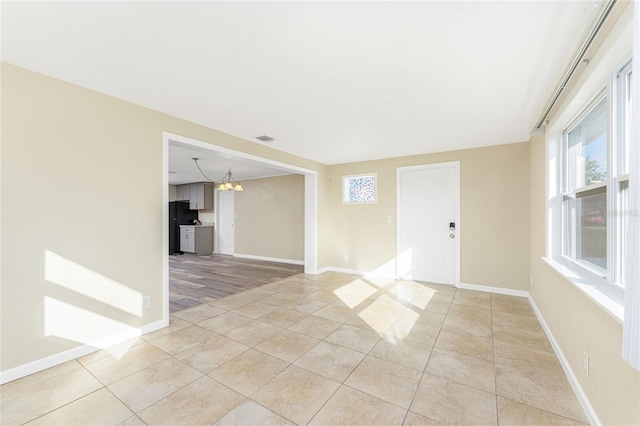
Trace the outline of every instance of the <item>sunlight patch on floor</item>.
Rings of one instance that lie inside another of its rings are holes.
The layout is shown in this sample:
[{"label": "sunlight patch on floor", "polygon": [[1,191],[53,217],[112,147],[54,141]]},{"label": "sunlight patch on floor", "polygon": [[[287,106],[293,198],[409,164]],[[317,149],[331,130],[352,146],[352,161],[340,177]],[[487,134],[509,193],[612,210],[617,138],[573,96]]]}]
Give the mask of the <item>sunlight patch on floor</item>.
[{"label": "sunlight patch on floor", "polygon": [[396,321],[391,328],[387,330],[383,337],[385,340],[393,344],[397,345],[403,341],[410,333],[420,316],[419,314],[409,309],[408,308],[403,315],[402,321]]},{"label": "sunlight patch on floor", "polygon": [[375,288],[359,279],[355,280],[342,286],[334,291],[334,294],[339,297],[341,301],[347,305],[351,309],[352,309],[364,302],[368,298],[377,292]]},{"label": "sunlight patch on floor", "polygon": [[411,302],[412,305],[422,310],[424,310],[437,292],[437,290],[432,289],[428,287],[424,287],[424,290],[414,298]]}]

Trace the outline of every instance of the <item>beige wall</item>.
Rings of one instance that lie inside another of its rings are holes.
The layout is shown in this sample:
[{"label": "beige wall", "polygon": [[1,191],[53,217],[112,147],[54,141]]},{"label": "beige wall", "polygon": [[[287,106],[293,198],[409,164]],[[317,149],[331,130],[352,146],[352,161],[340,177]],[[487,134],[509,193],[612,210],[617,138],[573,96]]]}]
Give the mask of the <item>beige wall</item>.
[{"label": "beige wall", "polygon": [[235,253],[249,255],[300,261],[304,261],[304,175],[288,175],[275,177],[242,181],[243,192],[235,193],[234,204],[236,216],[235,227]]},{"label": "beige wall", "polygon": [[[3,63],[1,73],[2,98],[1,213],[2,240],[1,245],[1,322],[2,342],[0,367],[2,371],[82,346],[86,343],[162,319],[163,209],[162,132],[166,131],[278,161],[319,171],[319,197],[323,197],[326,166],[287,154],[95,92]],[[141,314],[131,307],[143,295],[151,295],[152,306]],[[66,325],[64,321],[76,314],[92,317],[84,321]],[[122,295],[115,301],[110,301],[102,292]],[[326,226],[320,213],[320,227]]]},{"label": "beige wall", "polygon": [[[542,260],[545,253],[545,136],[535,136],[530,142],[530,194],[531,216],[530,226],[531,240],[530,244],[532,284],[530,290],[531,296],[602,423],[609,425],[640,425],[640,372],[635,371],[621,358],[622,336],[622,325],[589,299]],[[590,374],[587,378],[583,371],[583,351],[589,352]]]},{"label": "beige wall", "polygon": [[[519,143],[483,148],[330,166],[327,216],[333,228],[327,237],[330,247],[328,265],[370,272],[395,259],[396,246],[396,171],[397,167],[453,161],[460,161],[461,195],[461,221],[460,225],[461,251],[461,279],[462,283],[526,290],[529,282],[528,265],[528,222],[529,218],[528,203],[528,143]],[[377,204],[342,205],[342,175],[377,172],[378,182],[378,200]],[[392,224],[387,223],[387,216],[393,217]],[[344,261],[344,255],[349,256],[349,262]]]},{"label": "beige wall", "polygon": [[[530,294],[569,365],[601,422],[606,425],[640,425],[640,372],[634,370],[621,358],[622,344],[622,325],[552,268],[544,261],[546,242],[546,195],[545,191],[546,175],[547,142],[557,139],[558,135],[589,102],[596,94],[609,85],[611,73],[631,56],[632,7],[626,7],[615,27],[603,42],[599,50],[592,56],[587,68],[575,84],[546,129],[547,134],[533,137],[529,143],[530,179],[529,193],[531,210],[530,227],[530,267],[532,279]],[[589,377],[584,373],[583,358],[585,350],[589,355]]]},{"label": "beige wall", "polygon": [[175,185],[169,185],[168,194],[168,201],[171,202],[176,200],[177,194],[177,186]]}]

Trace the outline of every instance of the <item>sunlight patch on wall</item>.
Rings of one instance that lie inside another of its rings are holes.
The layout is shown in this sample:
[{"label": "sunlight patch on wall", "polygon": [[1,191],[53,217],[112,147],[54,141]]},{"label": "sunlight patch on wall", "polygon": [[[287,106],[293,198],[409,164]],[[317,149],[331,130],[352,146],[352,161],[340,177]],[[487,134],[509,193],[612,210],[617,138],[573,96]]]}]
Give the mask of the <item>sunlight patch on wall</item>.
[{"label": "sunlight patch on wall", "polygon": [[408,249],[403,252],[397,255],[397,271],[396,273],[398,277],[409,278],[409,280],[412,276],[412,255],[413,257],[412,249]]},{"label": "sunlight patch on wall", "polygon": [[143,297],[141,293],[63,257],[45,249],[45,280],[121,310],[138,317],[142,317]]},{"label": "sunlight patch on wall", "polygon": [[380,288],[384,287],[396,278],[396,256],[390,260],[382,265],[367,273],[364,277],[367,281],[376,286]]},{"label": "sunlight patch on wall", "polygon": [[98,348],[104,348],[113,344],[112,338],[116,335],[129,334],[133,335],[140,334],[139,330],[124,323],[50,297],[44,296],[44,337],[54,336],[77,342]]}]

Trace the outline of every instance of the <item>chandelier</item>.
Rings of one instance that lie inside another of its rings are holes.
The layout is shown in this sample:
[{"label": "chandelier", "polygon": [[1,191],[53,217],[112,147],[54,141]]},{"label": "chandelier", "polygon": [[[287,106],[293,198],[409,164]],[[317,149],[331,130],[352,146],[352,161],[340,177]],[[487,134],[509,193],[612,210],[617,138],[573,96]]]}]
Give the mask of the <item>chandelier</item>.
[{"label": "chandelier", "polygon": [[200,167],[198,163],[199,158],[191,158],[194,160],[195,164],[202,175],[206,180],[215,184],[218,185],[218,190],[222,191],[226,190],[227,191],[243,191],[243,187],[241,185],[239,181],[234,181],[231,170],[230,168],[224,176],[224,177],[218,180],[219,184],[212,180],[207,177]]},{"label": "chandelier", "polygon": [[230,191],[232,190],[237,191],[244,191],[240,183],[240,182],[233,180],[231,169],[230,168],[222,179],[217,189],[221,191],[225,190]]}]

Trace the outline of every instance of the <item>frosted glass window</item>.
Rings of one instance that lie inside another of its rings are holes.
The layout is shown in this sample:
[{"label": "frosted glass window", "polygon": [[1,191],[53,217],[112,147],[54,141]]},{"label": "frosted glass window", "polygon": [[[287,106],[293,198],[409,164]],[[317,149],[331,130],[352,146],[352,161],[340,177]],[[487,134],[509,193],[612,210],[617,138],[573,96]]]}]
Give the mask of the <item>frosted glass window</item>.
[{"label": "frosted glass window", "polygon": [[377,201],[376,174],[367,174],[369,175],[347,176],[343,176],[343,203],[374,203]]}]

